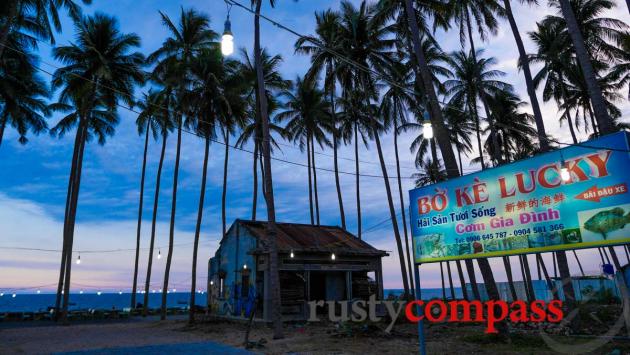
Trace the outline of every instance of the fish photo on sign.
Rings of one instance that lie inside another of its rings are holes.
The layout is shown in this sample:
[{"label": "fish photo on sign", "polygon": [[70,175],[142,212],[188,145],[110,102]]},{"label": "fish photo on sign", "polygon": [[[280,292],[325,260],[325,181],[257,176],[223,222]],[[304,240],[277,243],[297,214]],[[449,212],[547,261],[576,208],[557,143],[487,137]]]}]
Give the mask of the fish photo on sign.
[{"label": "fish photo on sign", "polygon": [[630,203],[625,205],[613,206],[579,212],[578,217],[580,224],[580,230],[583,242],[600,241],[605,241],[628,238],[630,235]]}]

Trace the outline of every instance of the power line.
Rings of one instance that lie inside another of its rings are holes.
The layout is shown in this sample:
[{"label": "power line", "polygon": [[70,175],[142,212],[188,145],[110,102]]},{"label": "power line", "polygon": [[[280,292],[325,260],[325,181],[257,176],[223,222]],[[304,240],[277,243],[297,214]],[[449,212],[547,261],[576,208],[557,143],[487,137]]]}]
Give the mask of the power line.
[{"label": "power line", "polygon": [[[37,248],[23,247],[4,246],[0,246],[0,250],[13,250],[20,251],[18,250],[29,251],[52,252],[62,252],[62,250],[56,249]],[[126,249],[116,249],[94,250],[74,250],[74,252],[79,253],[89,254],[94,253],[110,253],[121,252],[136,251],[136,248],[130,248]],[[187,243],[181,243],[175,244],[172,246],[180,246],[193,245],[195,242],[189,242]],[[158,246],[154,247],[154,251],[156,249],[168,248],[170,246],[166,245],[167,246]],[[213,241],[199,241],[200,244],[212,243],[217,241],[211,240]],[[149,247],[143,247],[145,248],[140,248],[140,250],[149,250]]]}]

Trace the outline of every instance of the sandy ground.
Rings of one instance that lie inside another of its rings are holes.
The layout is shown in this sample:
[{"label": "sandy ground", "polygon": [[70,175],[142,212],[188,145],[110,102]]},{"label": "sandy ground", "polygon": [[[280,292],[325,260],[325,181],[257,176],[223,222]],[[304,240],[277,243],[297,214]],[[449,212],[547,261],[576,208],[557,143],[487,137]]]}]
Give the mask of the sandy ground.
[{"label": "sandy ground", "polygon": [[[217,321],[205,321],[190,328],[182,318],[161,322],[152,320],[89,324],[74,324],[66,327],[53,325],[3,325],[0,329],[0,354],[26,353],[31,354],[120,347],[213,341],[242,348],[245,330],[244,323]],[[389,335],[376,327],[354,326],[340,328],[333,324],[290,324],[285,326],[285,339],[272,341],[272,330],[265,325],[256,323],[251,331],[250,340],[257,341],[264,339],[263,346],[252,348],[253,352],[270,354],[417,354],[418,344],[416,326],[412,324],[398,324]],[[427,350],[429,354],[550,354],[557,352],[551,351],[537,333],[514,336],[512,344],[498,343],[483,335],[483,328],[469,325],[433,324],[427,328]],[[630,342],[612,341],[592,353],[609,354],[616,349],[619,354],[630,354]],[[563,341],[573,344],[588,340],[565,339]]]}]

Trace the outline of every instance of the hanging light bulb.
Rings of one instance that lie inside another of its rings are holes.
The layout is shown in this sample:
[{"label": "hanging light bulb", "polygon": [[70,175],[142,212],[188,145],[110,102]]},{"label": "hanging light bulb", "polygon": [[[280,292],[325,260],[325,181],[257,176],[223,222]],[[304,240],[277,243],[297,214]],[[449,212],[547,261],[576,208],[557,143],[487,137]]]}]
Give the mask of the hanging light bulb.
[{"label": "hanging light bulb", "polygon": [[423,127],[423,135],[425,139],[432,139],[434,136],[432,125],[432,124],[429,119],[425,119],[422,125]]},{"label": "hanging light bulb", "polygon": [[100,291],[98,291],[97,294],[99,296],[103,293]]},{"label": "hanging light bulb", "polygon": [[81,290],[80,289],[79,294],[83,294],[83,290]]},{"label": "hanging light bulb", "polygon": [[39,290],[37,290],[37,294],[40,294],[42,292]]},{"label": "hanging light bulb", "polygon": [[211,286],[215,284],[214,283],[211,279],[210,284]]},{"label": "hanging light bulb", "polygon": [[221,51],[224,56],[228,56],[232,54],[234,50],[233,35],[231,31],[231,24],[229,16],[229,9],[228,14],[224,26],[224,30],[221,41]]},{"label": "hanging light bulb", "polygon": [[80,254],[79,254],[77,259],[76,262],[77,265],[81,263]]},{"label": "hanging light bulb", "polygon": [[333,262],[336,258],[336,257],[335,253],[332,253],[331,256],[331,260],[333,260]]},{"label": "hanging light bulb", "polygon": [[178,291],[174,288],[173,291],[174,292]]},{"label": "hanging light bulb", "polygon": [[248,269],[247,268],[247,264],[244,264],[243,267],[244,270]]},{"label": "hanging light bulb", "polygon": [[12,295],[12,298],[15,298],[16,296],[16,295],[14,292]]},{"label": "hanging light bulb", "polygon": [[292,249],[290,252],[290,258],[294,258],[294,253]]},{"label": "hanging light bulb", "polygon": [[0,293],[0,297],[3,297],[4,295],[4,293]]},{"label": "hanging light bulb", "polygon": [[122,295],[122,291],[119,291],[119,295]]},{"label": "hanging light bulb", "polygon": [[157,258],[158,260],[161,259],[161,251],[162,250],[158,249],[158,254]]}]

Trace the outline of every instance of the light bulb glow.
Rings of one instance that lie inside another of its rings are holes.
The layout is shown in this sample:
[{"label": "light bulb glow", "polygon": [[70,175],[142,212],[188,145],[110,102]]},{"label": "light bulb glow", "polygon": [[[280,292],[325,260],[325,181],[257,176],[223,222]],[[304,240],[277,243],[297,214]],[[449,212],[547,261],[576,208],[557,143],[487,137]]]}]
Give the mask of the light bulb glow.
[{"label": "light bulb glow", "polygon": [[294,258],[294,253],[292,249],[290,253],[290,258]]},{"label": "light bulb glow", "polygon": [[247,268],[247,264],[244,264],[243,267],[244,270],[248,269]]},{"label": "light bulb glow", "polygon": [[234,48],[233,35],[228,33],[224,33],[222,37],[221,44],[221,50],[223,55],[226,56],[233,54]]},{"label": "light bulb glow", "polygon": [[210,281],[210,284],[211,286],[215,284],[214,283],[213,281]]},{"label": "light bulb glow", "polygon": [[122,291],[119,291],[119,295],[122,295]]},{"label": "light bulb glow", "polygon": [[40,294],[42,292],[39,290],[37,290],[37,294]]},{"label": "light bulb glow", "polygon": [[563,181],[567,182],[571,180],[571,177],[568,168],[567,168],[563,166],[560,170],[560,174],[562,181]]},{"label": "light bulb glow", "polygon": [[0,293],[0,297],[3,297],[4,295],[4,293]]},{"label": "light bulb glow", "polygon": [[16,296],[16,295],[14,292],[12,295],[12,298],[15,298]]},{"label": "light bulb glow", "polygon": [[100,291],[98,291],[97,294],[99,296],[103,293]]},{"label": "light bulb glow", "polygon": [[160,259],[161,259],[161,252],[162,251],[158,250],[158,254],[157,258]]},{"label": "light bulb glow", "polygon": [[425,139],[430,139],[434,137],[433,130],[431,122],[427,121],[426,120],[423,124],[423,135]]},{"label": "light bulb glow", "polygon": [[79,254],[78,257],[76,261],[76,264],[80,264],[81,263],[81,259]]},{"label": "light bulb glow", "polygon": [[81,290],[80,289],[79,294],[83,294],[83,290]]},{"label": "light bulb glow", "polygon": [[334,260],[332,261],[336,260],[336,256],[335,253],[332,253],[331,256],[331,260]]}]

